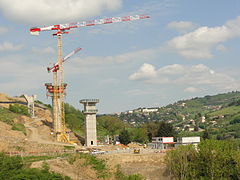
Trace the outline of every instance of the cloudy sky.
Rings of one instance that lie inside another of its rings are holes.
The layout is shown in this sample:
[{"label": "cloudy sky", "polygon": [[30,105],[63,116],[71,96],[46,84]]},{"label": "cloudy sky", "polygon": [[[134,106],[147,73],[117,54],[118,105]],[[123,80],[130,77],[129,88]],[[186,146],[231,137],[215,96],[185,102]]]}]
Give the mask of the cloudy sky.
[{"label": "cloudy sky", "polygon": [[68,83],[66,101],[78,108],[83,109],[78,100],[86,98],[100,98],[98,106],[100,113],[110,113],[123,111],[140,107],[153,107],[166,105],[184,99],[232,91],[240,90],[240,61],[239,57],[240,49],[240,0],[203,0],[199,1],[187,0],[88,0],[0,0],[0,92],[8,94],[12,96],[24,94],[37,94],[39,99],[46,103],[51,103],[50,98],[46,99],[45,82],[52,82],[52,74],[47,74],[46,67],[55,62],[57,54],[56,39],[51,32],[43,32],[38,36],[31,36],[28,29],[32,27],[96,19],[110,17],[143,14],[151,15],[150,19],[75,29],[63,37],[63,52],[64,56],[79,46],[84,49],[65,63],[65,82]]}]

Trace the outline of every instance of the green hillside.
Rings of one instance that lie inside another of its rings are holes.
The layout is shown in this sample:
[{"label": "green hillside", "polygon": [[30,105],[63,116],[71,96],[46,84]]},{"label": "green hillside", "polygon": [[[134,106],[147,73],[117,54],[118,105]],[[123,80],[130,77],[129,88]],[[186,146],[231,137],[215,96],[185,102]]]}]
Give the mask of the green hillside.
[{"label": "green hillside", "polygon": [[208,95],[204,97],[198,97],[187,100],[182,100],[164,107],[159,108],[157,112],[151,113],[138,112],[128,113],[122,113],[120,116],[121,119],[132,124],[136,126],[142,126],[142,124],[152,122],[159,122],[164,121],[172,124],[177,131],[179,136],[192,135],[202,135],[207,132],[211,138],[221,139],[232,138],[240,138],[240,92],[236,91],[237,92],[232,92],[210,96]]}]

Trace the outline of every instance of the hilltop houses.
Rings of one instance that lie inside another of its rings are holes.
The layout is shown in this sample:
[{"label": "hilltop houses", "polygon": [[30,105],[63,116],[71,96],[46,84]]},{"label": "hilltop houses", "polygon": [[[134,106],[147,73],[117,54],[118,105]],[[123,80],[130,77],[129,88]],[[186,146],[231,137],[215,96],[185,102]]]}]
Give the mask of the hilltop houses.
[{"label": "hilltop houses", "polygon": [[134,113],[139,114],[143,114],[148,115],[150,113],[154,113],[158,112],[159,108],[160,107],[147,108],[143,107],[145,108],[140,108],[132,110],[129,110],[124,113],[127,114],[133,114]]}]

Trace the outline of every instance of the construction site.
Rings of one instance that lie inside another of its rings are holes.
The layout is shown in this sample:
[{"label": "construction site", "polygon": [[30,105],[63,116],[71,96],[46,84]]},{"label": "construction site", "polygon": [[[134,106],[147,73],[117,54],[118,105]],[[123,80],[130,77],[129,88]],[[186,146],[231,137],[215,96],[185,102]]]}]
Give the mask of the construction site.
[{"label": "construction site", "polygon": [[[151,149],[145,149],[141,146],[134,144],[129,144],[129,146],[119,145],[101,145],[99,146],[95,145],[96,141],[91,142],[91,140],[98,137],[90,137],[89,142],[89,146],[82,145],[81,140],[75,133],[66,128],[69,142],[65,143],[56,141],[56,137],[54,136],[52,127],[53,123],[52,114],[50,110],[41,104],[35,103],[35,112],[34,117],[31,117],[23,115],[17,115],[13,120],[13,124],[23,124],[26,130],[25,132],[13,130],[12,126],[11,124],[0,121],[0,126],[1,130],[0,135],[0,151],[12,156],[31,157],[54,157],[50,160],[38,161],[32,163],[31,167],[36,168],[41,168],[43,162],[47,162],[49,165],[51,170],[70,177],[73,179],[98,179],[96,172],[89,167],[81,166],[81,164],[84,164],[84,160],[80,160],[73,164],[69,164],[68,158],[61,158],[65,153],[75,155],[83,153],[91,154],[105,160],[109,169],[113,174],[116,170],[116,167],[120,165],[122,171],[126,174],[134,174],[138,173],[141,174],[148,179],[158,179],[160,176],[163,179],[168,179],[168,177],[164,175],[165,171],[164,157],[166,153],[156,153],[156,151]],[[0,108],[2,116],[3,116],[2,108],[7,109],[14,104],[20,104],[26,107],[28,103],[25,97],[10,97],[4,94],[0,94]],[[140,149],[139,153],[134,153],[134,149]],[[90,103],[92,102],[96,103],[96,100],[91,100]],[[82,104],[86,102],[86,100],[82,100]],[[144,168],[147,164],[148,168]]]},{"label": "construction site", "polygon": [[[101,104],[101,100],[92,98],[79,100],[79,104],[83,104],[84,124],[84,135],[81,137],[66,126],[65,117],[65,101],[67,88],[67,84],[64,80],[64,63],[73,56],[83,49],[77,48],[63,58],[62,36],[69,33],[72,28],[77,28],[105,24],[117,23],[129,21],[145,19],[150,17],[145,15],[136,15],[134,16],[129,16],[96,20],[91,21],[66,24],[61,24],[40,28],[31,28],[29,32],[33,35],[38,35],[43,31],[54,31],[53,35],[57,40],[57,62],[47,68],[48,73],[52,73],[53,78],[53,82],[49,83],[45,83],[47,97],[51,97],[51,109],[37,100],[37,95],[30,96],[25,94],[19,97],[10,97],[4,94],[0,94],[0,109],[3,113],[9,113],[12,119],[7,123],[0,121],[1,134],[0,137],[0,151],[12,156],[18,156],[25,157],[32,156],[36,157],[49,156],[54,156],[55,158],[46,161],[37,161],[32,163],[31,168],[40,168],[44,162],[49,164],[50,170],[69,177],[73,179],[99,179],[99,174],[89,167],[81,166],[85,161],[80,161],[73,164],[69,164],[68,160],[61,156],[67,153],[74,155],[80,153],[86,153],[92,155],[97,155],[101,160],[107,161],[107,166],[113,174],[120,167],[124,174],[134,174],[138,173],[151,180],[158,179],[169,179],[163,175],[165,171],[163,162],[164,154],[156,154],[152,149],[143,149],[143,147],[136,144],[127,146],[123,145],[116,145],[110,144],[104,145],[100,144],[97,135],[97,126],[96,115],[98,111],[96,106],[97,102]],[[13,114],[7,110],[15,106],[23,106],[27,108],[28,114],[17,115]],[[19,130],[18,127],[14,128],[12,127],[24,125],[23,130]],[[143,168],[148,165],[148,169]],[[111,176],[107,179],[113,179]],[[159,159],[156,162],[156,157]]]},{"label": "construction site", "polygon": [[[143,15],[137,15],[133,16],[129,16],[110,18],[81,22],[66,24],[61,24],[40,28],[34,28],[36,27],[30,29],[30,33],[33,35],[39,35],[41,31],[55,31],[52,35],[57,37],[57,49],[58,54],[57,61],[52,67],[47,68],[48,72],[53,72],[53,83],[47,83],[45,84],[47,91],[47,96],[50,96],[52,99],[53,115],[52,113],[53,121],[53,126],[54,134],[56,138],[56,141],[60,142],[71,143],[69,139],[69,134],[66,130],[65,123],[64,99],[66,94],[66,89],[67,85],[64,81],[64,62],[73,55],[80,51],[81,47],[75,50],[63,58],[62,53],[63,55],[62,48],[62,37],[64,34],[68,34],[71,29],[91,26],[107,24],[138,20],[149,18],[149,16]],[[91,124],[96,124],[96,118],[92,118],[97,115],[96,114],[95,108],[91,110],[92,109],[87,107],[94,106],[94,101],[86,100],[85,102],[81,101],[85,107],[85,111],[88,115],[86,114],[87,120],[91,113],[95,114],[91,119],[85,122],[95,121]],[[90,130],[91,132],[90,134],[88,130],[94,128],[96,129],[96,125],[90,125],[91,127],[87,126],[92,123],[86,123],[86,135],[90,137],[94,137],[94,141],[91,142],[91,145],[96,145],[96,130]],[[88,139],[88,137],[85,138]],[[90,144],[86,143],[88,145]]]}]

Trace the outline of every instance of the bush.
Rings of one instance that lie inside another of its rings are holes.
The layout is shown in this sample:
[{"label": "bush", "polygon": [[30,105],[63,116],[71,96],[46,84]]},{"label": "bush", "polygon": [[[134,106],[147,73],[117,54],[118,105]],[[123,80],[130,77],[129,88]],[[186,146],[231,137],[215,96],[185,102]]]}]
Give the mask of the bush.
[{"label": "bush", "polygon": [[10,111],[16,113],[28,116],[30,116],[30,114],[28,112],[28,108],[25,106],[17,104],[10,104],[9,109]]}]

